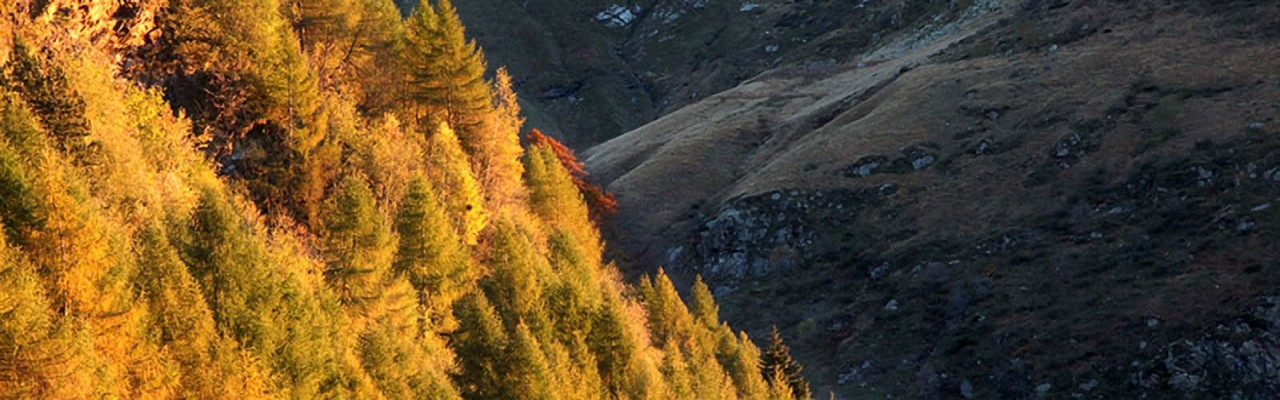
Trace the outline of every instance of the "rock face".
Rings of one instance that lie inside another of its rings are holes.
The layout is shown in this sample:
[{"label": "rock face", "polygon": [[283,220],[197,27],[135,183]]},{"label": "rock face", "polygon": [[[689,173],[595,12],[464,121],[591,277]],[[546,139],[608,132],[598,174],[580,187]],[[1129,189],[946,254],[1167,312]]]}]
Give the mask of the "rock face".
[{"label": "rock face", "polygon": [[[1280,243],[1280,138],[1275,134],[1280,103],[1280,61],[1272,56],[1280,41],[1280,4],[1235,3],[1210,6],[1145,3],[1133,7],[1094,2],[1011,1],[973,4],[926,31],[892,31],[848,63],[779,67],[586,151],[587,167],[621,200],[619,214],[604,227],[624,262],[637,266],[665,265],[672,276],[703,275],[719,299],[723,316],[757,336],[777,323],[819,393],[830,390],[842,397],[894,395],[925,398],[1144,397],[1274,397],[1274,330],[1256,315],[1259,299],[1280,295],[1280,270],[1275,269]],[[1171,23],[1188,28],[1177,32],[1163,29]]]},{"label": "rock face", "polygon": [[804,264],[804,257],[814,243],[818,229],[825,225],[838,223],[856,212],[861,200],[875,196],[855,193],[787,190],[781,190],[756,197],[732,201],[722,205],[717,213],[707,221],[699,231],[694,247],[695,266],[705,278],[730,285],[740,283],[743,279],[763,277],[771,273]]},{"label": "rock face", "polygon": [[1280,296],[1259,298],[1252,311],[1239,318],[1222,323],[1201,336],[1173,342],[1163,348],[1163,357],[1157,357],[1144,364],[1142,369],[1131,376],[1131,383],[1156,392],[1173,391],[1187,397],[1244,398],[1280,398],[1280,324]]}]

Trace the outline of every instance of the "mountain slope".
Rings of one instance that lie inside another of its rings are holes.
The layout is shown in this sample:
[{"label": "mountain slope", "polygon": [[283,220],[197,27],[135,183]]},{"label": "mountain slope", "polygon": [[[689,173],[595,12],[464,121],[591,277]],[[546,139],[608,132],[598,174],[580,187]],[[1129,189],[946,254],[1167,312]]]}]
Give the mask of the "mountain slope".
[{"label": "mountain slope", "polygon": [[532,123],[580,149],[609,139],[677,109],[734,86],[767,69],[780,66],[825,65],[853,60],[854,56],[878,44],[887,33],[928,24],[944,24],[974,1],[913,1],[891,2],[803,0],[706,1],[702,0],[555,0],[531,2],[518,0],[478,0],[459,3],[459,12],[493,61],[508,66]]},{"label": "mountain slope", "polygon": [[619,212],[609,229],[619,254],[641,265],[662,264],[675,275],[706,277],[730,320],[758,333],[779,319],[817,386],[853,398],[887,392],[927,397],[1065,395],[1128,397],[1138,393],[1225,396],[1235,392],[1274,397],[1277,320],[1271,312],[1275,293],[1280,162],[1275,134],[1280,96],[1280,28],[1275,5],[1235,1],[1217,5],[1033,1],[980,3],[956,14],[955,23],[899,32],[853,61],[820,67],[776,68],[586,151],[588,170],[619,197]]}]

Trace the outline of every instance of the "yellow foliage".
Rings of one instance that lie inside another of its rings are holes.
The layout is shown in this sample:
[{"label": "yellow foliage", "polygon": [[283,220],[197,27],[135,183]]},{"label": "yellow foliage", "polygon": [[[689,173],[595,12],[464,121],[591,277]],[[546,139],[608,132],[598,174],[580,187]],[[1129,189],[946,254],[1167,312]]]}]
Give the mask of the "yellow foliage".
[{"label": "yellow foliage", "polygon": [[480,186],[471,171],[468,155],[463,151],[456,135],[447,123],[441,122],[428,134],[426,148],[427,175],[435,188],[439,191],[449,213],[454,219],[454,223],[465,243],[475,246],[480,233],[488,224],[488,213],[485,208]]},{"label": "yellow foliage", "polygon": [[92,349],[92,337],[82,322],[72,317],[55,315],[45,294],[47,290],[41,282],[34,267],[0,237],[0,316],[0,355],[0,397],[11,398],[80,398],[98,395],[121,394],[103,374],[108,364]]},{"label": "yellow foliage", "polygon": [[353,129],[349,136],[342,139],[344,143],[354,149],[354,155],[347,160],[349,165],[365,174],[379,204],[389,213],[399,208],[399,203],[404,197],[414,174],[422,174],[425,170],[425,152],[422,145],[422,138],[418,135],[406,135],[398,119],[391,113],[371,122],[371,127],[366,130]]},{"label": "yellow foliage", "polygon": [[511,86],[511,78],[504,67],[499,67],[493,85],[495,111],[492,116],[493,122],[485,125],[486,129],[476,134],[476,152],[472,154],[473,167],[485,190],[491,209],[500,210],[522,208],[524,199],[528,196],[522,183],[524,167],[520,160],[523,150],[520,144],[519,136],[525,120],[521,113],[516,94]]},{"label": "yellow foliage", "polygon": [[532,146],[525,156],[525,179],[528,186],[530,207],[537,216],[547,224],[547,230],[559,230],[564,232],[578,244],[589,265],[601,265],[603,247],[600,241],[598,229],[590,218],[588,209],[582,194],[573,182],[572,178],[549,146]]},{"label": "yellow foliage", "polygon": [[[524,121],[507,73],[500,69],[492,84],[483,78],[483,57],[464,33],[451,5],[444,0],[416,15],[408,42],[390,2],[382,0],[176,0],[164,6],[165,36],[173,47],[138,52],[162,67],[134,75],[161,88],[145,88],[116,75],[118,55],[61,31],[76,21],[25,17],[1,2],[0,30],[46,47],[38,52],[66,75],[68,90],[85,102],[32,114],[24,91],[0,87],[0,398],[461,398],[461,394],[553,398],[759,398],[771,389],[757,369],[760,350],[716,321],[714,301],[702,295],[694,318],[663,275],[632,297],[616,266],[602,262],[603,244],[573,177],[553,150],[541,144],[524,153],[518,138]],[[61,145],[46,126],[49,114],[83,119],[91,163]],[[420,112],[463,123],[461,134],[442,122],[404,128],[395,116]],[[417,104],[396,103],[399,82],[412,75]],[[264,217],[261,210],[282,200],[298,208]],[[209,142],[208,131],[249,136],[223,142]],[[201,153],[208,144],[244,146],[227,153]],[[0,38],[0,54],[11,48],[7,36]]]}]

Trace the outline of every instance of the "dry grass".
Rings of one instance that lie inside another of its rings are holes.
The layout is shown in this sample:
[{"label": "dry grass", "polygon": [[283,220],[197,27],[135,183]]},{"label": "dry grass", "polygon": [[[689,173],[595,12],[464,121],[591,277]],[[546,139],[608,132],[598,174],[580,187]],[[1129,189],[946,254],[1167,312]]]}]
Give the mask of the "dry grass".
[{"label": "dry grass", "polygon": [[[615,245],[641,265],[657,265],[668,248],[689,243],[689,234],[725,200],[785,189],[858,190],[892,183],[900,188],[883,206],[904,216],[894,219],[863,213],[858,222],[885,234],[910,230],[909,236],[854,246],[859,253],[803,267],[805,272],[747,288],[724,305],[736,326],[767,326],[766,318],[786,322],[809,348],[798,350],[813,366],[813,381],[834,388],[835,377],[863,357],[888,360],[918,352],[951,354],[944,360],[1021,358],[1035,364],[1028,373],[1044,379],[1118,374],[1108,363],[1157,351],[1154,345],[1139,352],[1137,341],[1174,340],[1227,317],[1280,282],[1280,276],[1255,268],[1274,263],[1274,232],[1240,236],[1197,213],[1220,210],[1234,203],[1278,202],[1267,193],[1196,193],[1185,217],[1174,211],[1144,210],[1121,222],[1094,217],[1134,178],[1153,165],[1167,175],[1223,157],[1274,163],[1265,152],[1222,149],[1214,144],[1244,143],[1248,124],[1264,121],[1268,130],[1280,123],[1280,65],[1274,41],[1238,34],[1242,27],[1223,22],[1242,12],[1209,13],[1191,6],[1142,6],[1133,11],[1110,5],[1074,6],[1040,15],[1034,23],[1007,23],[1019,7],[985,16],[937,43],[859,68],[830,68],[827,76],[770,72],[586,151],[588,169],[619,197],[621,207],[613,225]],[[962,277],[988,276],[1004,293],[982,310],[989,320],[938,336],[927,334],[945,325],[928,304],[945,304],[947,295],[921,292],[903,275],[883,283],[867,283],[859,255],[916,263],[927,257],[970,257],[974,240],[1022,229],[1039,229],[1044,237],[1033,247],[962,264],[956,273]],[[863,156],[898,157],[911,146],[930,148],[939,161],[921,172],[850,178],[841,172]],[[916,379],[914,373],[884,367],[882,384],[899,389]],[[914,299],[898,317],[875,317],[889,297]],[[1058,145],[1077,133],[1086,140],[1067,157],[1054,156]],[[1095,30],[1051,49],[1050,45],[1083,22]],[[829,333],[822,324],[851,315],[847,329]],[[1181,248],[1196,255],[1184,268],[1171,266]],[[975,155],[972,149],[983,138],[996,144],[991,154]],[[1157,221],[1180,219],[1197,228],[1166,221],[1182,231],[1164,232]],[[1106,231],[1105,244],[1069,239]],[[1143,250],[1133,250],[1132,237],[1154,236]],[[802,333],[804,320],[818,321],[816,332]],[[947,360],[937,367],[968,368],[972,365]],[[993,337],[1009,337],[1012,344],[993,346]],[[1145,328],[1150,318],[1162,320],[1159,330]],[[1115,332],[1140,333],[1145,336],[1115,337]]]}]

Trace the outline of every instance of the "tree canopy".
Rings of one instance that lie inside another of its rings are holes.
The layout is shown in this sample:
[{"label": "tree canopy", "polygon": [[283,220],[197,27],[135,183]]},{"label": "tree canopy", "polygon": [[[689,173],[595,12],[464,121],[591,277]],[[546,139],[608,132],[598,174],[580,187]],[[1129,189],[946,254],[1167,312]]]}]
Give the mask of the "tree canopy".
[{"label": "tree canopy", "polygon": [[604,256],[598,200],[612,198],[587,181],[570,149],[536,132],[527,148],[519,143],[524,122],[510,75],[500,68],[490,78],[483,54],[468,36],[449,0],[421,4],[408,19],[400,19],[391,0],[176,0],[143,4],[155,17],[155,32],[134,46],[102,47],[76,33],[73,19],[37,18],[0,6],[13,39],[0,48],[0,284],[0,398],[582,398],[764,398],[773,395],[808,395],[794,384],[799,365],[771,346],[764,356],[747,337],[720,321],[715,300],[699,281],[688,307],[664,272],[630,285]]}]

